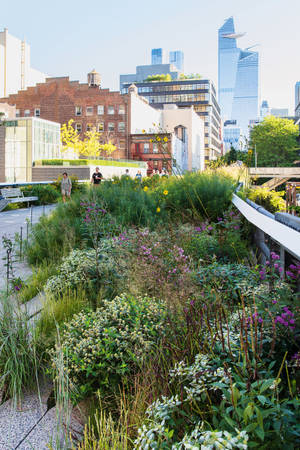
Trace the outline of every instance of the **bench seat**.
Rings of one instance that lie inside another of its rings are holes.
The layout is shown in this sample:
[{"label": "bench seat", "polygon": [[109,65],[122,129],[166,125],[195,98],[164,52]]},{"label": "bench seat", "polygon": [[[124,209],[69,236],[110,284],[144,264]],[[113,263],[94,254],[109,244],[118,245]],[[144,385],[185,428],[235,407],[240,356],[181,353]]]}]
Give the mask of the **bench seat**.
[{"label": "bench seat", "polygon": [[9,203],[14,203],[27,202],[29,206],[29,202],[30,202],[38,200],[38,196],[25,197],[23,192],[22,192],[20,188],[3,188],[5,189],[1,189],[1,194],[5,200]]},{"label": "bench seat", "polygon": [[33,196],[31,197],[25,197],[9,198],[5,198],[7,199],[9,203],[15,203],[24,202],[37,201],[38,199],[38,197]]}]

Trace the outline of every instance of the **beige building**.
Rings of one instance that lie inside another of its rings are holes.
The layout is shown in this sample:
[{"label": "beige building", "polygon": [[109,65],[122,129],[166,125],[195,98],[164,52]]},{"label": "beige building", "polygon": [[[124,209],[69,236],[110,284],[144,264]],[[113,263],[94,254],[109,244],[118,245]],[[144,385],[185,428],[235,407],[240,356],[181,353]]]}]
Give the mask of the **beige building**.
[{"label": "beige building", "polygon": [[16,116],[16,110],[15,106],[12,106],[6,103],[0,103],[0,120],[9,119],[14,119]]}]

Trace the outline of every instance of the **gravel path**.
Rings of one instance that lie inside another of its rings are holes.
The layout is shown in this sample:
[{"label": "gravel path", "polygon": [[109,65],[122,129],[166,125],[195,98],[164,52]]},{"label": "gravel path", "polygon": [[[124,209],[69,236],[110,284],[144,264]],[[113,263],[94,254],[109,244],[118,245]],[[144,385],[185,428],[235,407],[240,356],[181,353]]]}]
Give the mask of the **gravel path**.
[{"label": "gravel path", "polygon": [[[27,220],[31,220],[31,208],[24,209],[21,209],[3,212],[0,212],[0,291],[6,288],[6,269],[5,264],[6,252],[3,246],[2,237],[5,236],[13,239],[16,233],[20,234],[22,226],[23,238],[26,238],[27,230]],[[49,214],[55,207],[55,205],[48,205],[46,206],[40,206],[32,207],[32,223],[35,224],[43,214]],[[25,261],[24,261],[14,263],[15,275],[16,277],[20,276],[22,279],[26,279],[31,273],[31,269]]]}]

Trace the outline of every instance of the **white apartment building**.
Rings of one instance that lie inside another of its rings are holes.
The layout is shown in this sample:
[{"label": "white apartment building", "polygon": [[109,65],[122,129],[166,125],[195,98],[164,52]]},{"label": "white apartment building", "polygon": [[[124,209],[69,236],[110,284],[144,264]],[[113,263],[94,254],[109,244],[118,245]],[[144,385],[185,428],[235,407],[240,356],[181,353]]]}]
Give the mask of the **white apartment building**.
[{"label": "white apartment building", "polygon": [[0,98],[6,97],[11,94],[14,94],[21,90],[25,89],[30,86],[34,86],[40,82],[45,82],[47,75],[32,68],[30,61],[30,46],[25,42],[9,34],[6,28],[0,32]]}]

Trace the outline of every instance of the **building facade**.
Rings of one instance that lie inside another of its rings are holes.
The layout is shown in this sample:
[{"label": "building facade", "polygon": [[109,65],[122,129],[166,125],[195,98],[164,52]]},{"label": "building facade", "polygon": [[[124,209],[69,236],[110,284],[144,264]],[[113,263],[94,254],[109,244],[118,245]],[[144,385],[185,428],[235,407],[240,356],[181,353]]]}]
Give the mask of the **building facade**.
[{"label": "building facade", "polygon": [[91,130],[94,126],[101,134],[101,143],[105,143],[111,141],[117,148],[113,155],[114,158],[119,159],[128,158],[129,154],[129,146],[127,129],[128,125],[127,110],[127,98],[118,92],[113,92],[108,89],[101,89],[94,81],[100,78],[89,76],[89,80],[93,80],[93,84],[70,81],[68,77],[48,78],[46,82],[11,95],[4,99],[0,99],[0,103],[7,103],[16,107],[16,117],[38,117],[62,124],[67,123],[70,119],[74,119],[74,126],[77,130],[83,139],[85,132]]},{"label": "building facade", "polygon": [[241,132],[240,128],[237,125],[236,121],[232,120],[229,120],[224,123],[223,133],[223,137],[224,147],[225,153],[229,151],[232,147],[236,150],[240,150],[240,146]]},{"label": "building facade", "polygon": [[165,53],[163,49],[161,48],[151,49],[151,63],[152,65],[163,64],[165,63]]},{"label": "building facade", "polygon": [[244,50],[237,47],[237,39],[245,34],[235,32],[234,21],[231,16],[218,31],[218,84],[219,88],[218,97],[221,110],[221,114],[224,121],[229,120],[236,120],[241,130],[241,134],[247,137],[249,133],[249,121],[258,119],[258,106],[259,78],[258,74],[259,64],[259,57],[258,52],[252,51],[248,48]]},{"label": "building facade", "polygon": [[169,63],[174,65],[180,72],[183,72],[184,70],[184,54],[182,51],[178,51],[178,50],[176,51],[170,51],[169,54]]},{"label": "building facade", "polygon": [[4,121],[1,127],[0,160],[0,182],[28,182],[32,181],[33,162],[44,159],[53,159],[61,157],[60,148],[60,124],[34,117]]},{"label": "building facade", "polygon": [[[172,81],[135,83],[138,90],[138,94],[148,100],[150,105],[158,109],[163,109],[165,105],[175,104],[179,108],[187,108],[193,106],[197,114],[204,120],[205,144],[205,160],[215,159],[221,155],[221,138],[220,140],[221,124],[220,109],[216,97],[216,92],[213,83],[209,80],[201,80],[180,80]],[[125,84],[122,90],[122,94],[127,94],[130,84]]]},{"label": "building facade", "polygon": [[16,93],[20,90],[26,89],[29,86],[33,86],[40,82],[44,82],[46,78],[45,74],[36,70],[31,67],[30,56],[30,46],[24,41],[22,41],[15,37],[9,34],[7,29],[4,29],[4,31],[0,32],[0,98],[5,97],[11,94]]},{"label": "building facade", "polygon": [[270,113],[270,115],[277,117],[280,117],[285,118],[289,116],[289,112],[288,108],[271,108]]},{"label": "building facade", "polygon": [[298,81],[297,83],[296,81],[295,88],[295,110],[296,110],[300,103],[300,81]]},{"label": "building facade", "polygon": [[267,101],[265,100],[263,100],[261,105],[260,112],[260,120],[262,121],[266,116],[270,115],[270,109]]}]

